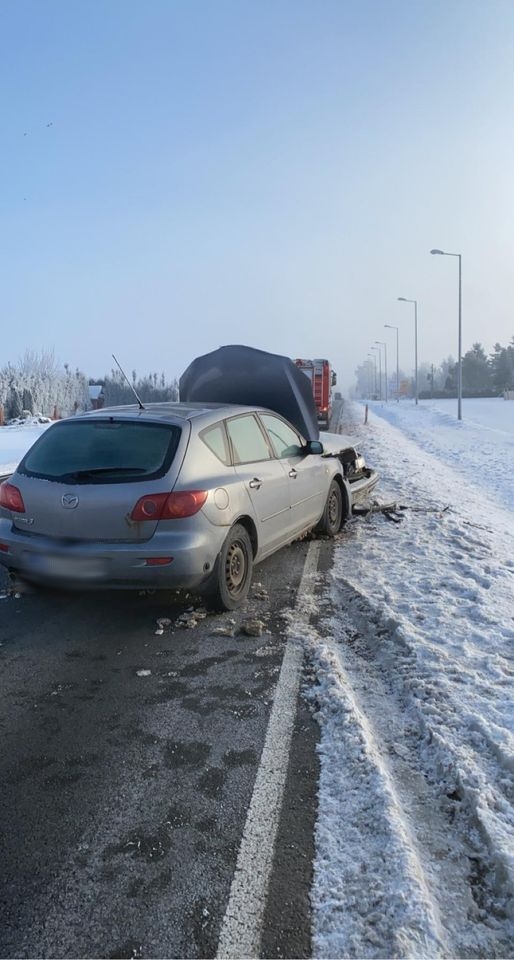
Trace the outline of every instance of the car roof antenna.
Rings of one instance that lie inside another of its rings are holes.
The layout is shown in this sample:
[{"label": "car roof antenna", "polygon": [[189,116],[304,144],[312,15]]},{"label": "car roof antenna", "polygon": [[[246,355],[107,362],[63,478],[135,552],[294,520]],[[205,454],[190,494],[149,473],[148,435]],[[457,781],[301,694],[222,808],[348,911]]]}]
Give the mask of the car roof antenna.
[{"label": "car roof antenna", "polygon": [[133,384],[129,380],[123,369],[114,354],[111,354],[114,360],[126,381],[128,385],[134,394],[138,402],[139,408],[143,411],[145,408]]}]

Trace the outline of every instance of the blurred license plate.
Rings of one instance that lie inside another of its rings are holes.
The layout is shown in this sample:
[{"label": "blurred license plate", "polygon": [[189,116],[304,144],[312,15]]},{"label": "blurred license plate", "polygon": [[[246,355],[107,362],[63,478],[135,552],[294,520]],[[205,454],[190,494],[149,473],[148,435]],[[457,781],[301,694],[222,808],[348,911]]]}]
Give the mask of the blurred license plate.
[{"label": "blurred license plate", "polygon": [[34,571],[63,580],[94,579],[103,577],[107,571],[107,564],[105,560],[97,558],[79,557],[71,555],[67,556],[40,555],[30,557],[27,566]]}]

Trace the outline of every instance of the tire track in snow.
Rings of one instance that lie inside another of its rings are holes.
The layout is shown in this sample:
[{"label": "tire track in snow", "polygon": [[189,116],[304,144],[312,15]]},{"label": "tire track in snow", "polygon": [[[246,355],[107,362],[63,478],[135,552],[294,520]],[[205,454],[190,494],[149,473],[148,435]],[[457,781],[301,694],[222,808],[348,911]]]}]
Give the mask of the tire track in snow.
[{"label": "tire track in snow", "polygon": [[[427,765],[427,754],[438,749],[402,687],[410,666],[405,651],[398,653],[396,675],[385,670],[375,656],[379,633],[392,633],[395,626],[381,623],[354,588],[339,582],[338,590],[348,615],[344,624],[332,613],[328,600],[321,638],[311,643],[311,654],[320,690],[318,716],[322,728],[320,800],[316,842],[317,856],[313,894],[315,955],[319,957],[449,957],[511,957],[513,944],[502,917],[493,913],[487,879],[492,871],[476,823],[456,790],[455,770],[444,771],[444,762],[437,756]],[[434,781],[433,771],[441,766],[443,774]]]}]

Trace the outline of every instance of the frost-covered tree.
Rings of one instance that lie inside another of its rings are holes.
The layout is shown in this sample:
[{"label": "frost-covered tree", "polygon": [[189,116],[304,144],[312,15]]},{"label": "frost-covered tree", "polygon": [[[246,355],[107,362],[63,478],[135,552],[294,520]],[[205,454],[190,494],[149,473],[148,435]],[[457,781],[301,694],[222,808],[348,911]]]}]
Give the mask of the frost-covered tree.
[{"label": "frost-covered tree", "polygon": [[23,409],[51,417],[56,409],[61,416],[68,416],[77,409],[87,409],[88,405],[87,381],[84,375],[78,371],[72,377],[70,371],[60,368],[52,351],[44,350],[39,354],[29,349],[16,364],[9,363],[0,370],[0,403],[4,408],[6,421],[21,415]]},{"label": "frost-covered tree", "polygon": [[[170,401],[176,401],[178,397],[178,385],[176,379],[171,383],[167,383],[163,372],[160,377],[155,372],[138,379],[137,373],[133,369],[131,383],[143,403]],[[112,369],[109,374],[99,378],[89,380],[90,385],[96,384],[102,386],[105,397],[105,406],[131,404],[136,402],[134,392],[120,370]]]},{"label": "frost-covered tree", "polygon": [[23,405],[23,409],[26,410],[32,414],[34,411],[32,395],[31,389],[25,388],[23,390],[23,396],[22,401]]},{"label": "frost-covered tree", "polygon": [[23,408],[22,400],[20,396],[19,388],[17,384],[13,383],[10,388],[10,389],[7,401],[7,416],[10,418],[16,418],[21,416]]}]

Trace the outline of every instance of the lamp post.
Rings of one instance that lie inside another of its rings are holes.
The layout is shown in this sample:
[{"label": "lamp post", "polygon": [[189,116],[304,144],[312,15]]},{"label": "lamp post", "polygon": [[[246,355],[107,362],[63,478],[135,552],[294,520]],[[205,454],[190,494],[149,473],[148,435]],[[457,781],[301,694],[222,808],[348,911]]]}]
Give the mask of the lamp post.
[{"label": "lamp post", "polygon": [[458,415],[458,420],[462,420],[462,265],[462,254],[452,253],[438,249],[433,249],[429,252],[434,255],[441,255],[450,256],[458,258],[458,353],[457,380]]},{"label": "lamp post", "polygon": [[379,365],[379,400],[382,401],[382,376],[381,353],[381,349],[377,346],[371,346],[370,350],[378,351]]},{"label": "lamp post", "polygon": [[373,361],[374,366],[373,389],[373,393],[376,394],[377,392],[377,375],[376,358],[375,354],[368,353],[368,358]]},{"label": "lamp post", "polygon": [[384,324],[384,328],[392,329],[396,330],[396,390],[397,400],[399,400],[399,330],[398,326],[388,324]]},{"label": "lamp post", "polygon": [[415,336],[415,404],[418,405],[418,364],[417,331],[417,300],[402,297],[398,297],[398,301],[413,303],[414,305]]},{"label": "lamp post", "polygon": [[372,394],[372,372],[371,359],[367,359],[365,362],[367,373],[367,398],[369,399]]},{"label": "lamp post", "polygon": [[387,346],[385,342],[376,340],[375,343],[379,345],[384,347],[384,367],[385,389],[385,402],[388,403],[388,386],[387,363]]}]

